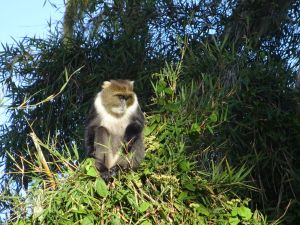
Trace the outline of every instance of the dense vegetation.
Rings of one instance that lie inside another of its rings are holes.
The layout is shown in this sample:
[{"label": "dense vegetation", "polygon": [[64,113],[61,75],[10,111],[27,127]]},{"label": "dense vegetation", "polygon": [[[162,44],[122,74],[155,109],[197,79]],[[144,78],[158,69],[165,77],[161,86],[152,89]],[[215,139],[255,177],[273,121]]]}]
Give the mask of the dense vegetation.
[{"label": "dense vegetation", "polygon": [[[26,38],[12,46],[4,46],[4,51],[0,53],[1,83],[7,87],[7,96],[10,100],[10,122],[1,129],[0,154],[3,160],[6,172],[1,178],[1,207],[9,222],[19,224],[96,224],[249,224],[293,224],[300,216],[299,194],[300,134],[299,91],[296,86],[296,70],[299,66],[299,53],[300,1],[238,1],[123,1],[90,1],[68,0],[63,24],[64,34],[58,28],[46,39]],[[106,185],[99,177],[91,160],[82,161],[83,150],[82,145],[84,119],[94,94],[99,91],[102,82],[112,78],[127,78],[136,80],[136,91],[146,114],[147,124],[145,131],[147,150],[146,158],[139,171],[118,175],[111,184]]]}]

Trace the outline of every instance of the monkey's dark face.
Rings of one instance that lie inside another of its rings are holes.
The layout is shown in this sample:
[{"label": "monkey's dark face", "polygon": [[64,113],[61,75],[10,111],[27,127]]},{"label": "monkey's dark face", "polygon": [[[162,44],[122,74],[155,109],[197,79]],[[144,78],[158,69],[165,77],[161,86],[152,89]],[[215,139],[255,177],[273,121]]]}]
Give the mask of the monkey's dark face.
[{"label": "monkey's dark face", "polygon": [[103,86],[102,95],[101,94],[102,99],[102,103],[106,110],[111,114],[118,117],[124,115],[129,107],[132,106],[135,100],[135,93],[134,95],[132,84],[128,81],[116,81],[114,80],[110,82]]}]

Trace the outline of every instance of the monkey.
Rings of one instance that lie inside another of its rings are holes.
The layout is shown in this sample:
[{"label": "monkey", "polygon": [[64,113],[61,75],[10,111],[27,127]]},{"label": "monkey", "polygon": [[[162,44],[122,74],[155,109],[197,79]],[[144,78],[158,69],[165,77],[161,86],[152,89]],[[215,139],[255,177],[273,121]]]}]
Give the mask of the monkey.
[{"label": "monkey", "polygon": [[101,174],[102,178],[106,181],[110,180],[115,173],[120,170],[136,169],[139,166],[145,155],[145,151],[143,135],[144,124],[145,122],[144,115],[139,105],[137,97],[133,89],[134,81],[124,80],[111,80],[103,82],[102,89],[95,97],[91,108],[87,118],[85,129],[85,149],[87,157],[91,157],[95,159],[95,165],[97,169]]}]

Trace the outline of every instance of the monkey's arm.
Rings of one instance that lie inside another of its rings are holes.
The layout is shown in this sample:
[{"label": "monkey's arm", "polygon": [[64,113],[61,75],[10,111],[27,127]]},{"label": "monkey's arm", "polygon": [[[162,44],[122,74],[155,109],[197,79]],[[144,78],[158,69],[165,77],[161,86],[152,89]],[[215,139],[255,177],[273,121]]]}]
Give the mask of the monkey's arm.
[{"label": "monkey's arm", "polygon": [[130,152],[131,146],[135,141],[142,132],[144,128],[144,116],[140,108],[138,108],[137,113],[131,118],[131,122],[128,126],[125,131],[124,140],[128,145],[128,149]]},{"label": "monkey's arm", "polygon": [[129,168],[136,169],[139,165],[143,159],[145,155],[145,150],[143,136],[144,120],[144,116],[140,108],[138,108],[138,111],[132,119],[131,123],[128,126],[125,131],[124,139],[125,145],[125,152],[123,152],[123,155],[122,160],[118,161],[118,165],[124,168]]},{"label": "monkey's arm", "polygon": [[140,164],[143,159],[144,159],[145,155],[145,149],[144,145],[143,134],[141,133],[137,138],[131,147],[131,151],[133,155],[131,160],[131,164],[130,166],[134,169],[136,169]]},{"label": "monkey's arm", "polygon": [[140,135],[136,136],[135,137],[135,141],[132,143],[131,148],[129,153],[127,155],[124,151],[122,154],[117,164],[122,168],[125,169],[135,169],[139,166],[145,155],[145,150],[143,138],[143,134],[141,133]]},{"label": "monkey's arm", "polygon": [[85,131],[85,152],[87,157],[93,157],[94,151],[95,150],[94,147],[95,131],[95,127],[93,126],[88,126]]},{"label": "monkey's arm", "polygon": [[97,123],[99,124],[100,122],[97,116],[96,112],[95,107],[92,107],[89,112],[86,122],[85,129],[85,152],[87,157],[93,157],[94,152],[95,150],[94,146],[95,136],[95,128],[97,127]]}]

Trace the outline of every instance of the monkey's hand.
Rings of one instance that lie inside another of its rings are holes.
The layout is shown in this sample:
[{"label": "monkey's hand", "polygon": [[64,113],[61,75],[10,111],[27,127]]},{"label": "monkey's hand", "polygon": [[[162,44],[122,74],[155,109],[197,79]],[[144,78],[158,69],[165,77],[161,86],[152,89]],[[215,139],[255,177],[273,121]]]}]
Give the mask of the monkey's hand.
[{"label": "monkey's hand", "polygon": [[94,147],[92,146],[86,146],[86,156],[89,157],[94,158],[95,156]]},{"label": "monkey's hand", "polygon": [[126,128],[124,137],[125,141],[129,142],[132,139],[137,136],[142,132],[143,128],[142,124],[138,122],[134,122],[130,124]]},{"label": "monkey's hand", "polygon": [[112,182],[113,178],[112,177],[112,173],[109,171],[103,171],[102,173],[101,171],[101,176],[103,180],[107,183]]},{"label": "monkey's hand", "polygon": [[113,181],[113,177],[116,176],[119,168],[116,166],[115,166],[112,168],[108,170],[102,163],[96,163],[96,167],[100,173],[101,176],[103,180],[107,183],[108,183]]},{"label": "monkey's hand", "polygon": [[101,176],[103,180],[107,183],[111,181],[112,181],[112,175],[113,175],[111,171],[107,169],[101,160],[97,160],[96,158],[95,163],[95,165],[97,169],[100,173]]},{"label": "monkey's hand", "polygon": [[143,129],[143,125],[137,121],[134,122],[128,125],[125,131],[124,139],[126,146],[125,153],[131,152],[132,146],[136,140],[140,135]]}]

